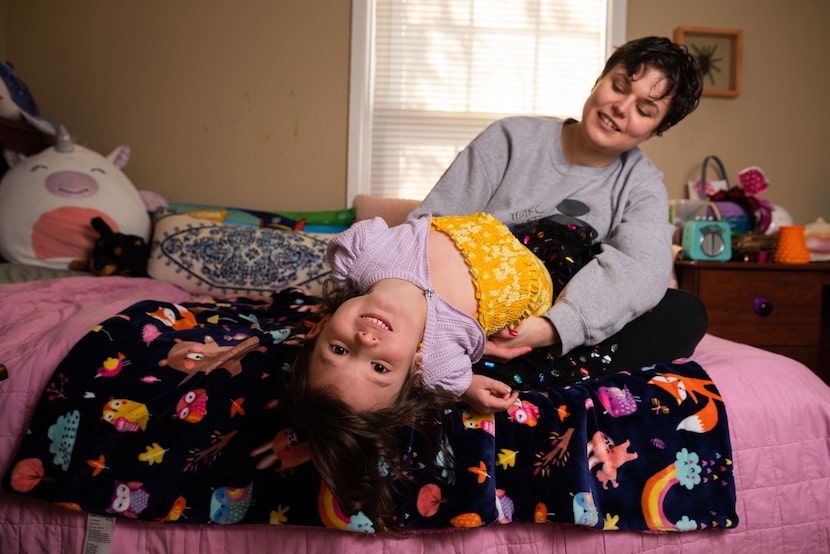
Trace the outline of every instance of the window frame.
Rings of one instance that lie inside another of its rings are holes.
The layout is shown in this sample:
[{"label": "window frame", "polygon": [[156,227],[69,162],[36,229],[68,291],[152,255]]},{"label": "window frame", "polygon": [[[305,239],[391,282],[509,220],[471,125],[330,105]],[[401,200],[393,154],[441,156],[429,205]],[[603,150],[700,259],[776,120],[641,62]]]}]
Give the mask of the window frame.
[{"label": "window frame", "polygon": [[[371,115],[372,41],[374,36],[373,21],[374,0],[352,0],[349,112],[348,122],[347,167],[347,206],[352,206],[355,195],[371,193]],[[627,0],[607,0],[606,23],[606,57],[610,56],[614,48],[624,43],[626,39]]]}]

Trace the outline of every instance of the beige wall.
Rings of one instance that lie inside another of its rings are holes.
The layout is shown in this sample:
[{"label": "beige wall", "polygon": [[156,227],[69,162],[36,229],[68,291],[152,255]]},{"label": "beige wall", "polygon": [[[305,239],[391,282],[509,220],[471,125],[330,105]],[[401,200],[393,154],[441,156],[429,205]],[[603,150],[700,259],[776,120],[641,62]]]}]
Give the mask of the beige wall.
[{"label": "beige wall", "polygon": [[[12,61],[34,94],[46,119],[66,125],[79,142],[106,154],[123,142],[134,152],[125,170],[137,187],[157,191],[172,201],[195,201],[270,209],[331,209],[345,206],[350,12],[348,0],[241,0],[233,3],[203,0],[145,0],[141,2],[17,0],[0,0],[0,54]],[[645,145],[646,151],[664,172],[671,197],[684,197],[684,181],[696,176],[704,156],[714,153],[723,159],[733,179],[739,170],[750,165],[761,165],[773,185],[765,196],[786,208],[800,224],[821,215],[830,219],[830,193],[824,157],[830,142],[830,75],[825,68],[829,48],[823,28],[830,19],[830,4],[824,0],[698,0],[693,3],[659,0],[628,0],[628,37],[657,34],[670,36],[679,25],[743,29],[744,35],[742,94],[736,99],[704,98],[698,111],[676,128]]]},{"label": "beige wall", "polygon": [[825,27],[830,20],[830,3],[825,0],[731,0],[697,0],[693,2],[667,2],[663,0],[628,0],[628,38],[656,33],[671,36],[676,26],[697,26],[743,30],[743,56],[741,95],[735,99],[704,97],[697,111],[674,129],[646,144],[644,149],[665,174],[665,178],[671,197],[683,197],[683,184],[690,178],[698,178],[701,160],[708,154],[715,154],[722,159],[733,181],[741,169],[754,165],[762,167],[771,185],[764,196],[789,211],[797,223],[809,223],[819,215],[830,221],[830,173],[827,169],[827,153],[830,146],[830,73],[826,69],[830,48]]},{"label": "beige wall", "polygon": [[30,88],[47,120],[64,125],[79,142],[106,154],[119,144],[131,146],[132,156],[124,171],[137,187],[157,191],[172,201],[203,202],[266,209],[340,208],[345,204],[346,154],[350,25],[350,3],[346,0],[144,0],[140,1],[82,0],[59,2],[48,0],[8,0],[6,54]]}]

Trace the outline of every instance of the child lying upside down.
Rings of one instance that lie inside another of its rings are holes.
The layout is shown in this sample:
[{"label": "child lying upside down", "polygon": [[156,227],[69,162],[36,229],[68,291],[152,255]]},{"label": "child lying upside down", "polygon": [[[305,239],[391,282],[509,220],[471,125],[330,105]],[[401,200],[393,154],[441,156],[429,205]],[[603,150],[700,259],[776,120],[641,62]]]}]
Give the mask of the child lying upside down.
[{"label": "child lying upside down", "polygon": [[520,243],[506,226],[488,214],[416,219],[390,229],[380,218],[359,223],[333,240],[328,250],[335,284],[354,287],[359,293],[326,317],[313,334],[318,334],[308,369],[314,388],[330,387],[336,395],[354,409],[362,411],[388,407],[411,374],[419,377],[426,389],[440,389],[463,399],[482,414],[505,409],[516,399],[508,385],[472,373],[472,364],[482,357],[487,336],[518,323],[529,315],[539,315],[549,310],[553,296],[551,279],[542,261]]},{"label": "child lying upside down", "polygon": [[389,529],[392,503],[388,485],[401,476],[398,462],[400,428],[421,427],[425,437],[434,435],[436,415],[461,398],[479,412],[506,410],[518,397],[508,384],[472,373],[472,364],[481,358],[488,335],[550,308],[553,296],[551,279],[542,262],[490,214],[482,214],[436,218],[425,215],[390,229],[381,218],[357,223],[330,241],[328,256],[333,272],[321,299],[323,319],[308,333],[306,344],[295,363],[284,404],[291,410],[297,423],[307,429],[314,464],[344,509],[351,513],[362,511],[382,528]]},{"label": "child lying upside down", "polygon": [[[427,439],[436,439],[436,415],[460,400],[479,413],[507,410],[519,396],[507,383],[473,372],[473,365],[482,358],[488,335],[515,327],[525,318],[546,313],[556,295],[551,277],[543,262],[514,236],[510,229],[487,213],[463,216],[433,217],[426,214],[390,229],[381,218],[359,222],[330,241],[327,253],[333,272],[322,298],[321,321],[311,330],[294,366],[284,402],[298,425],[306,427],[313,463],[344,509],[352,514],[362,511],[383,529],[389,529],[393,505],[388,485],[403,477],[399,462],[401,428],[417,427]],[[557,223],[542,219],[537,230]]]}]

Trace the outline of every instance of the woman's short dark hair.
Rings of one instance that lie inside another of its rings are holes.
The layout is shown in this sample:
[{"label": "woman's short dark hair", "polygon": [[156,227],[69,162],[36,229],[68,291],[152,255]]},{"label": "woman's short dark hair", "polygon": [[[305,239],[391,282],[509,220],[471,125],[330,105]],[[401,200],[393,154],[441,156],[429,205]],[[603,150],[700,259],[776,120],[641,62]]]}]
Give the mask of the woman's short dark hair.
[{"label": "woman's short dark hair", "polygon": [[654,68],[664,73],[668,84],[662,96],[672,96],[668,111],[656,129],[658,136],[679,122],[696,109],[703,89],[703,80],[699,65],[685,46],[676,44],[666,37],[649,36],[632,40],[617,48],[608,59],[599,79],[604,77],[614,68],[621,64],[625,67],[629,77],[633,77],[641,71],[648,68]]}]

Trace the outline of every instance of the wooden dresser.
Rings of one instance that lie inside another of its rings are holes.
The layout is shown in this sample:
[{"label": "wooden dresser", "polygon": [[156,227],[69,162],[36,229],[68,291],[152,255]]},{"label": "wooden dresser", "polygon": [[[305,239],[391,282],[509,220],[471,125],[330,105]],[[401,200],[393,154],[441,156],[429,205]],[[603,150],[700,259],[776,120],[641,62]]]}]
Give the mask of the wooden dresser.
[{"label": "wooden dresser", "polygon": [[795,265],[766,263],[677,261],[675,265],[679,287],[696,294],[704,301],[710,321],[709,332],[720,337],[749,344],[799,360],[814,371],[826,382],[830,383],[830,269],[830,263],[816,263]]}]

